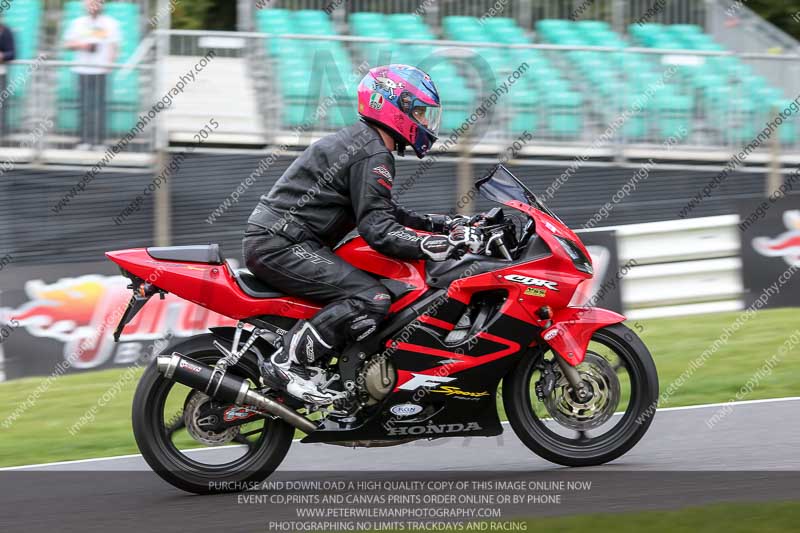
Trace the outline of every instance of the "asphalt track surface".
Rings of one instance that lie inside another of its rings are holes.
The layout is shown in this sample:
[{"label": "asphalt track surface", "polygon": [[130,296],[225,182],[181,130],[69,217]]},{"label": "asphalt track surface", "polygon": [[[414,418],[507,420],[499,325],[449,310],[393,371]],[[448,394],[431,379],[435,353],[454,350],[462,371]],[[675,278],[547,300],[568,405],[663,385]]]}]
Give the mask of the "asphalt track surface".
[{"label": "asphalt track surface", "polygon": [[[337,446],[294,443],[287,457],[271,480],[308,480],[316,484],[323,480],[378,480],[434,482],[444,480],[491,480],[592,481],[590,491],[561,491],[560,500],[504,506],[502,519],[591,512],[613,512],[681,507],[727,501],[800,500],[800,398],[733,403],[731,411],[709,429],[706,421],[722,407],[715,405],[660,410],[645,438],[622,458],[601,467],[574,469],[560,467],[537,457],[518,440],[508,425],[500,437],[420,441],[396,447],[354,450]],[[297,519],[297,505],[275,505],[267,501],[271,495],[287,493],[269,488],[255,493],[266,497],[249,503],[235,494],[196,496],[181,492],[159,479],[139,456],[122,457],[0,470],[0,531],[281,531],[275,524]],[[217,448],[194,451],[198,459],[219,461],[239,451],[234,448]]]}]

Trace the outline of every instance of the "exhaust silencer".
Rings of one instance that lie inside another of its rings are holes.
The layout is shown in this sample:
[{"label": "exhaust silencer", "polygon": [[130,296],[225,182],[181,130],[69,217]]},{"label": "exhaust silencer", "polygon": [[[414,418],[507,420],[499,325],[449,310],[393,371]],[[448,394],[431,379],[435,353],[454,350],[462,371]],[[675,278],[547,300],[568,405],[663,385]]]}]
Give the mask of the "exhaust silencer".
[{"label": "exhaust silencer", "polygon": [[229,375],[205,364],[179,354],[175,353],[170,356],[158,356],[156,362],[158,371],[166,378],[203,392],[209,396],[226,403],[232,403],[236,405],[251,405],[260,410],[279,417],[294,427],[310,434],[317,429],[316,424],[293,410],[251,389],[247,381],[241,378]]}]

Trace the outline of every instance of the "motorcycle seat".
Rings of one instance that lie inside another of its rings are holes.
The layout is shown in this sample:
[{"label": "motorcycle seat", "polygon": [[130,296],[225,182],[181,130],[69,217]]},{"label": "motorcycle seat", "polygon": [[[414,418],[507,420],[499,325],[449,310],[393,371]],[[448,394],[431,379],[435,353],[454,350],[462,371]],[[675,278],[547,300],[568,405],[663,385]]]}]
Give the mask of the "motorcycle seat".
[{"label": "motorcycle seat", "polygon": [[148,247],[147,252],[152,258],[173,261],[202,263],[209,264],[223,264],[224,261],[219,244],[211,244],[209,245],[175,246],[161,247]]},{"label": "motorcycle seat", "polygon": [[246,268],[237,269],[231,268],[232,275],[244,293],[254,298],[277,298],[285,296],[283,293],[277,291],[266,283],[259,279]]}]

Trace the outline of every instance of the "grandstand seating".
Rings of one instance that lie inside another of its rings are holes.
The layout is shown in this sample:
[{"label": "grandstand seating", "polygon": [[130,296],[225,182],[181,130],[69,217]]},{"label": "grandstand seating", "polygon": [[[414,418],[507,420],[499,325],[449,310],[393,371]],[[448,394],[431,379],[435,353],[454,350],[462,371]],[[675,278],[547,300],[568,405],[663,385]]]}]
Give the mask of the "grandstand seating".
[{"label": "grandstand seating", "polygon": [[[133,128],[137,120],[139,101],[139,74],[134,68],[124,73],[118,69],[110,74],[107,83],[107,107],[106,121],[107,135],[118,135]],[[69,67],[58,68],[56,88],[58,107],[56,118],[56,129],[66,132],[75,132],[79,127],[78,83],[77,77]],[[141,39],[140,32],[141,22],[138,4],[127,2],[107,2],[104,7],[104,13],[118,20],[121,35],[121,39],[117,63],[123,63],[129,59],[136,49]],[[63,42],[64,33],[74,19],[85,14],[83,1],[73,0],[64,4],[59,44]],[[59,60],[74,60],[75,52],[62,48],[59,52]]]},{"label": "grandstand seating", "polygon": [[[755,73],[751,67],[734,56],[715,56],[698,65],[685,65],[681,67],[681,77],[684,84],[692,89],[703,101],[708,117],[724,117],[728,120],[709,118],[708,123],[714,126],[720,137],[726,141],[740,143],[748,142],[761,130],[770,116],[785,108],[789,103],[780,90],[770,86],[765,78]],[[628,30],[634,42],[641,46],[654,48],[721,51],[725,49],[703,32],[699,26],[678,24],[674,25],[653,24],[631,25]],[[788,145],[798,140],[798,121],[793,117],[779,128],[779,140]]]},{"label": "grandstand seating", "polygon": [[[504,108],[508,112],[510,131],[516,135],[525,130],[553,138],[573,138],[579,136],[583,128],[582,96],[541,51],[491,47],[477,49],[478,54],[492,67],[498,84],[502,84],[512,72],[525,62],[530,67],[510,88],[507,104]],[[450,16],[443,19],[443,30],[448,39],[470,42],[481,42],[507,44],[526,44],[532,42],[523,29],[518,26],[513,19],[497,17],[480,21],[476,17],[460,16]]]},{"label": "grandstand seating", "polygon": [[[282,112],[282,124],[290,127],[302,124],[313,112],[319,101],[315,88],[310,86],[309,75],[314,69],[314,51],[323,50],[332,57],[334,66],[345,79],[354,71],[353,65],[366,61],[370,67],[390,63],[404,63],[421,66],[420,61],[425,59],[432,60],[435,47],[431,45],[410,45],[359,43],[351,49],[352,57],[340,42],[286,39],[280,37],[286,34],[299,34],[329,36],[338,34],[328,16],[322,11],[307,10],[291,11],[279,9],[257,11],[255,29],[271,35],[266,44],[268,53],[275,61],[277,68],[276,75],[283,99]],[[387,15],[380,13],[361,12],[352,14],[348,22],[351,33],[355,36],[434,41],[435,37],[430,29],[420,18],[410,14],[397,14]],[[448,112],[444,116],[443,133],[459,126],[473,109],[474,93],[451,61],[439,58],[431,62],[430,74],[436,79]],[[331,111],[322,122],[323,127],[337,128],[355,122],[356,116],[355,87],[357,80],[351,77],[337,98],[338,108]],[[333,91],[329,81],[323,79],[321,96],[330,95]],[[321,56],[323,62],[329,56]],[[317,67],[325,65],[318,62]]]},{"label": "grandstand seating", "polygon": [[[283,100],[281,121],[287,127],[301,125],[318,100],[310,91],[309,72],[313,71],[313,52],[322,48],[332,55],[335,66],[341,74],[352,72],[352,65],[365,60],[371,66],[395,62],[413,64],[427,70],[437,84],[445,110],[441,130],[444,135],[461,125],[479,103],[476,99],[476,87],[470,86],[466,76],[475,73],[459,71],[454,62],[436,54],[434,31],[417,16],[410,14],[386,14],[374,12],[356,12],[348,17],[349,32],[356,36],[431,41],[431,44],[401,45],[394,43],[356,43],[350,54],[340,42],[286,39],[280,37],[290,33],[327,36],[338,34],[328,16],[323,11],[303,10],[267,9],[256,13],[256,29],[272,36],[266,41],[267,53],[275,60],[276,74]],[[583,96],[543,52],[531,50],[511,50],[486,47],[478,52],[490,67],[498,84],[524,61],[531,67],[511,88],[507,104],[499,107],[511,133],[518,134],[524,131],[539,132],[555,139],[574,138],[581,134],[583,127]],[[443,38],[462,41],[513,44],[531,42],[525,31],[509,18],[492,18],[481,25],[476,17],[454,16],[443,18]],[[350,86],[340,100],[339,112],[333,111],[322,124],[332,128],[341,127],[355,119],[354,92]],[[323,82],[322,97],[332,92],[329,83]]]},{"label": "grandstand seating", "polygon": [[[670,77],[662,76],[664,68],[656,57],[626,53],[601,53],[589,51],[570,51],[562,54],[568,65],[572,66],[587,86],[597,91],[588,91],[594,110],[606,125],[625,110],[641,106],[641,112],[632,115],[622,124],[621,133],[626,140],[636,141],[650,139],[665,140],[683,128],[691,134],[694,104],[693,95]],[[547,19],[538,21],[536,25],[537,34],[542,42],[561,45],[614,47],[623,51],[629,44],[613,31],[607,23],[600,21],[576,21]],[[663,79],[664,85],[648,93],[648,87],[657,87],[657,83]]]},{"label": "grandstand seating", "polygon": [[[33,60],[37,55],[43,10],[41,0],[13,0],[3,12],[4,23],[11,29],[15,40],[16,60]],[[23,115],[24,103],[33,83],[26,79],[29,66],[25,65],[10,65],[7,72],[7,83],[11,84],[13,80],[25,80],[25,83],[14,83],[14,94],[3,104],[6,109],[7,126],[12,129],[19,128]]]},{"label": "grandstand seating", "polygon": [[[276,8],[257,11],[256,29],[271,36],[265,42],[267,52],[275,61],[276,70],[274,78],[279,87],[283,99],[282,112],[282,121],[285,126],[299,126],[312,117],[323,97],[336,94],[337,102],[336,108],[330,109],[321,123],[330,127],[341,127],[356,121],[355,87],[352,80],[353,64],[347,51],[341,42],[311,39],[307,40],[287,39],[280,37],[287,34],[298,34],[325,37],[338,35],[330,19],[324,11],[314,10],[290,11]],[[344,87],[333,87],[323,73],[320,88],[311,88],[312,73],[323,67],[327,68],[331,59],[342,80]],[[319,91],[319,95],[309,94]]]},{"label": "grandstand seating", "polygon": [[[740,60],[731,56],[709,57],[704,61],[680,63],[674,76],[664,76],[667,66],[660,55],[630,53],[631,46],[679,50],[724,50],[697,25],[633,24],[626,36],[615,33],[606,21],[541,19],[535,25],[535,41],[549,44],[619,48],[619,53],[587,51],[547,51],[496,46],[534,43],[531,35],[510,18],[496,17],[481,20],[470,16],[445,16],[439,28],[430,27],[418,15],[399,13],[357,12],[348,14],[347,32],[362,37],[419,40],[424,44],[356,43],[349,49],[341,42],[281,39],[287,33],[327,36],[339,34],[325,11],[273,9],[257,10],[256,29],[271,35],[266,44],[268,53],[275,61],[283,102],[281,120],[285,126],[297,126],[310,116],[309,73],[314,70],[313,53],[321,49],[330,54],[339,73],[353,73],[353,65],[365,60],[370,66],[395,62],[413,64],[427,70],[438,86],[445,109],[442,126],[443,135],[458,127],[478,105],[475,73],[436,52],[437,39],[493,44],[485,47],[475,46],[475,51],[486,63],[499,85],[524,61],[529,67],[498,106],[493,128],[516,135],[526,130],[543,139],[568,140],[583,136],[589,121],[604,128],[625,110],[642,103],[640,112],[627,118],[620,131],[624,141],[663,141],[685,129],[684,142],[692,142],[692,135],[702,129],[701,138],[727,144],[745,142],[757,134],[770,113],[789,104],[782,93]],[[323,124],[331,129],[355,121],[354,87],[345,87],[338,112],[331,112]],[[786,144],[798,142],[797,121],[780,129],[779,139]],[[323,80],[322,96],[332,93],[329,80]]]},{"label": "grandstand seating", "polygon": [[[697,119],[723,143],[746,143],[756,135],[770,115],[787,106],[788,100],[750,67],[733,56],[708,57],[705,61],[677,65],[678,75],[664,78],[666,84],[645,98],[645,91],[656,86],[666,68],[659,56],[624,52],[629,43],[610,29],[608,23],[596,21],[539,20],[536,25],[537,35],[542,42],[562,45],[618,47],[623,53],[601,54],[588,51],[572,51],[565,54],[569,62],[582,77],[588,87],[597,88],[597,94],[593,95],[594,107],[608,121],[632,104],[637,98],[645,104],[641,113],[628,119],[621,129],[626,140],[664,140],[684,128],[691,136]],[[643,47],[676,50],[721,51],[725,49],[703,32],[699,26],[682,24],[664,25],[654,23],[629,26],[630,44]],[[797,120],[779,130],[779,140],[788,144],[797,142]]]}]

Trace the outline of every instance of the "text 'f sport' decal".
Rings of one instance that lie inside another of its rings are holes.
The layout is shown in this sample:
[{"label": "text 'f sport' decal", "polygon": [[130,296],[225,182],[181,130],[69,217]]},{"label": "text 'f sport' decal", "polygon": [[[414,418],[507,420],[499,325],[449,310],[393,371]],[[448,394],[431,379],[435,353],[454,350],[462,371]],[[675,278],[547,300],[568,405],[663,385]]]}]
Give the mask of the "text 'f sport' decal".
[{"label": "text 'f sport' decal", "polygon": [[401,386],[397,388],[400,390],[409,390],[413,391],[420,387],[431,388],[437,387],[443,383],[447,383],[455,380],[457,378],[412,373],[413,377]]},{"label": "text 'f sport' decal", "polygon": [[558,291],[558,283],[554,281],[546,280],[515,274],[505,275],[505,279],[514,282],[530,286],[542,287],[556,291]]}]

